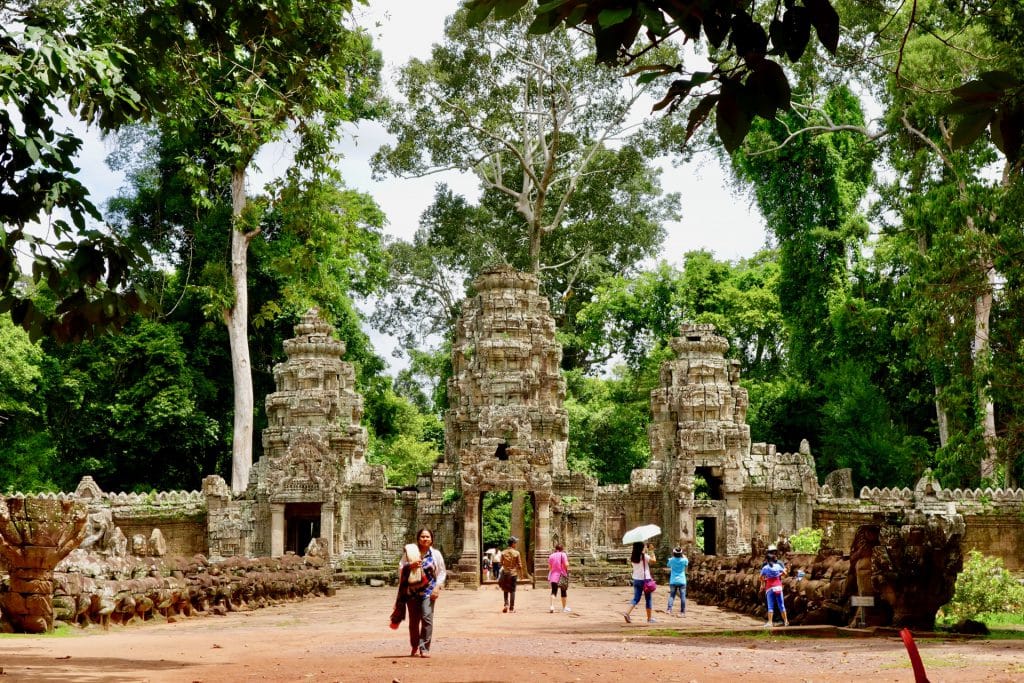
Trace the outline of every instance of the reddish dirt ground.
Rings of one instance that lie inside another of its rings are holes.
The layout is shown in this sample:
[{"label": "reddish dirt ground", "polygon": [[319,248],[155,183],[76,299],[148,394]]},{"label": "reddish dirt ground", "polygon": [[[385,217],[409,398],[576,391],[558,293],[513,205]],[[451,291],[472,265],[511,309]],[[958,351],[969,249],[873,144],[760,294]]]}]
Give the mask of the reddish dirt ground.
[{"label": "reddish dirt ground", "polygon": [[[757,619],[691,603],[684,618],[662,613],[667,598],[662,589],[655,593],[656,624],[625,623],[620,613],[628,606],[629,589],[570,588],[570,613],[548,613],[548,591],[520,588],[515,614],[501,614],[501,592],[490,586],[476,590],[449,590],[438,599],[432,658],[410,657],[405,624],[398,632],[387,629],[393,588],[349,588],[334,596],[223,616],[200,616],[169,623],[159,619],[104,631],[94,627],[64,637],[0,636],[0,683],[19,681],[103,682],[366,681],[627,681],[734,682],[747,676],[767,680],[801,681],[912,682],[914,678],[902,641],[895,637],[813,637],[814,630],[795,628],[766,633]],[[948,640],[928,638],[918,641],[930,682],[1024,681],[1024,640]]]}]

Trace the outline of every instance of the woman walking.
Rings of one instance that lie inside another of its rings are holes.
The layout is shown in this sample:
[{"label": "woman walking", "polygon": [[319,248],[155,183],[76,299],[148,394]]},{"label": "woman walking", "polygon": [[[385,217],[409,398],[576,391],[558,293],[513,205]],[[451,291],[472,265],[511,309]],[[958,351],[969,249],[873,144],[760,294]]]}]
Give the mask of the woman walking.
[{"label": "woman walking", "polygon": [[652,617],[652,593],[644,589],[646,582],[653,580],[650,571],[650,556],[645,552],[644,543],[637,542],[633,544],[630,560],[632,568],[632,581],[634,594],[630,607],[623,615],[627,623],[632,623],[631,614],[643,595],[645,603],[647,618],[647,623],[657,623]]},{"label": "woman walking", "polygon": [[549,571],[548,580],[551,587],[551,592],[549,608],[550,613],[555,612],[555,603],[557,592],[561,591],[561,601],[562,611],[567,613],[571,611],[567,604],[567,591],[569,583],[569,570],[567,554],[565,552],[561,543],[555,545],[555,551],[548,557]]},{"label": "woman walking", "polygon": [[443,588],[446,578],[446,570],[444,560],[440,551],[432,547],[433,536],[431,531],[424,528],[417,532],[416,543],[407,545],[400,564],[400,581],[405,587],[405,600],[408,610],[411,656],[429,657],[432,640],[434,610],[436,601]]}]

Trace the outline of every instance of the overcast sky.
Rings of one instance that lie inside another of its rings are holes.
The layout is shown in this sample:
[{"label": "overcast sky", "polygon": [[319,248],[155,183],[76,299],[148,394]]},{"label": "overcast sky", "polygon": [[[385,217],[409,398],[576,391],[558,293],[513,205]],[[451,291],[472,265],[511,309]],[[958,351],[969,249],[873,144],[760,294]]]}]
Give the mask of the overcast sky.
[{"label": "overcast sky", "polygon": [[[733,260],[751,255],[766,242],[763,221],[751,204],[749,195],[736,195],[728,185],[727,174],[715,159],[708,156],[675,169],[665,160],[662,184],[666,191],[680,193],[682,221],[665,225],[667,237],[661,257],[680,266],[684,252],[707,248],[719,258]],[[388,232],[400,238],[409,238],[417,227],[419,217],[431,201],[435,184],[444,181],[456,191],[472,197],[478,192],[474,178],[449,173],[413,180],[391,179],[377,182],[370,179],[369,158],[388,136],[378,124],[364,121],[352,130],[352,136],[344,146],[345,157],[341,169],[347,186],[371,193],[388,217]],[[386,63],[386,78],[393,78],[396,70],[411,57],[428,58],[431,45],[441,40],[445,18],[455,10],[460,0],[371,0],[371,8],[356,6],[365,17],[359,23],[370,29]],[[94,135],[87,135],[81,159],[83,180],[98,203],[112,195],[122,184],[122,178],[104,166],[108,146]],[[289,162],[287,150],[279,146],[268,146],[257,160],[262,173],[252,179],[251,191],[258,192],[264,181],[283,171]],[[373,337],[379,353],[388,358],[391,350],[389,340],[374,333]]]}]

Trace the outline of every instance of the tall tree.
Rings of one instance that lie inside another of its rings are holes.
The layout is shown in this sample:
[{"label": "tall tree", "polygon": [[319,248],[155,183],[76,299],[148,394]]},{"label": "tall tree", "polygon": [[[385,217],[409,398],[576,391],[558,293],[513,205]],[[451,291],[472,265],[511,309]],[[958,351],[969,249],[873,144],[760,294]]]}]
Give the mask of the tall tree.
[{"label": "tall tree", "polygon": [[[1007,221],[1001,210],[1013,163],[1009,156],[1003,158],[1004,173],[1001,179],[993,179],[988,167],[1000,159],[995,147],[979,136],[992,119],[993,90],[1011,75],[991,71],[1013,63],[1006,51],[997,50],[983,21],[970,8],[933,3],[919,8],[928,11],[927,23],[913,10],[896,13],[892,27],[881,31],[882,39],[901,46],[892,77],[886,82],[887,126],[895,134],[888,139],[888,159],[898,173],[883,193],[887,207],[894,208],[901,222],[889,228],[891,234],[914,248],[904,251],[910,269],[902,284],[912,296],[906,333],[932,371],[940,444],[940,464],[975,459],[982,480],[1002,479],[1006,468],[996,477],[999,454],[996,407],[990,380],[994,361],[990,340],[999,274],[996,269],[998,235]],[[949,93],[967,96],[958,83],[979,78],[967,91],[992,95],[982,107],[967,102],[949,108]],[[939,469],[957,485],[965,471],[958,466]]]},{"label": "tall tree", "polygon": [[[733,157],[737,175],[754,186],[759,208],[779,246],[779,288],[781,311],[787,327],[790,362],[798,374],[808,380],[816,374],[814,368],[830,355],[835,346],[829,307],[838,293],[841,298],[847,287],[847,257],[867,235],[867,223],[857,209],[873,177],[873,150],[860,134],[848,132],[789,140],[790,130],[806,126],[806,120],[788,115],[777,123],[769,122],[756,126],[743,151]],[[832,122],[862,126],[864,122],[858,99],[846,89],[835,89],[827,96],[822,109]]]},{"label": "tall tree", "polygon": [[[347,359],[356,363],[363,392],[384,391],[377,378],[385,365],[369,347],[352,300],[354,294],[366,295],[380,287],[385,271],[381,242],[384,215],[367,195],[347,189],[336,172],[327,168],[313,175],[294,165],[282,178],[268,185],[266,194],[249,198],[259,208],[259,233],[251,240],[248,270],[253,323],[248,335],[253,354],[254,387],[261,394],[275,390],[270,368],[282,358],[281,341],[291,336],[294,323],[309,307],[317,307],[348,346]],[[129,184],[108,205],[113,228],[147,244],[162,264],[174,264],[175,272],[170,278],[162,271],[140,274],[162,304],[161,322],[184,326],[182,334],[188,341],[190,361],[212,384],[221,405],[231,397],[231,377],[223,371],[231,366],[227,358],[226,328],[208,329],[207,318],[230,303],[232,294],[223,254],[228,251],[230,235],[219,229],[231,211],[225,200],[204,212],[194,210],[194,186],[188,181],[182,153],[192,148],[187,140],[135,129],[132,136],[124,136],[113,160],[129,175]],[[257,408],[255,424],[265,418]]]},{"label": "tall tree", "polygon": [[[691,99],[700,100],[690,109],[685,134],[688,140],[714,111],[717,133],[727,151],[734,151],[744,139],[756,117],[773,119],[778,111],[790,109],[791,85],[777,58],[784,56],[794,63],[802,57],[809,44],[812,26],[821,44],[834,55],[839,41],[839,17],[828,0],[805,0],[801,2],[736,3],[726,0],[711,0],[698,4],[664,0],[623,3],[619,0],[537,0],[530,32],[541,34],[572,26],[592,37],[598,63],[629,65],[642,82],[662,77],[670,83],[655,109],[673,111]],[[686,59],[672,59],[653,64],[644,62],[649,50],[678,40],[705,48],[712,67],[708,71],[686,69]],[[507,18],[529,4],[529,0],[468,0],[471,22],[483,22],[492,12],[495,19]]]},{"label": "tall tree", "polygon": [[253,406],[252,372],[248,339],[249,312],[247,259],[250,242],[262,231],[258,205],[251,204],[245,190],[250,166],[261,148],[291,130],[299,137],[298,161],[315,170],[331,160],[330,146],[343,123],[371,115],[375,111],[380,59],[367,34],[351,24],[352,0],[273,0],[259,3],[222,0],[200,4],[176,0],[148,0],[141,3],[109,0],[120,21],[110,27],[138,56],[130,65],[132,81],[139,90],[165,103],[159,122],[161,132],[195,142],[201,131],[212,146],[191,149],[187,164],[201,208],[214,208],[221,188],[230,187],[229,256],[230,297],[219,312],[228,332],[234,381],[234,425],[232,441],[232,489],[238,493],[246,487],[252,462]]},{"label": "tall tree", "polygon": [[[396,281],[403,289],[390,305],[397,311],[427,317],[433,324],[417,329],[444,330],[462,296],[457,283],[468,281],[487,262],[503,261],[540,276],[563,331],[571,327],[576,301],[586,301],[596,282],[606,276],[628,272],[641,259],[652,254],[662,237],[661,221],[675,217],[675,195],[662,196],[657,173],[644,158],[646,136],[629,117],[644,92],[644,88],[628,88],[612,74],[589,64],[592,58],[580,37],[559,31],[543,36],[526,35],[523,15],[515,26],[467,26],[465,10],[448,19],[445,42],[434,46],[430,61],[410,61],[398,83],[406,102],[394,109],[387,125],[398,141],[381,149],[374,158],[377,173],[420,175],[455,168],[475,174],[483,193],[476,205],[440,186],[411,247],[398,245],[394,248]],[[391,312],[387,321],[394,323],[399,316]],[[569,360],[570,365],[585,363],[585,359]]]}]

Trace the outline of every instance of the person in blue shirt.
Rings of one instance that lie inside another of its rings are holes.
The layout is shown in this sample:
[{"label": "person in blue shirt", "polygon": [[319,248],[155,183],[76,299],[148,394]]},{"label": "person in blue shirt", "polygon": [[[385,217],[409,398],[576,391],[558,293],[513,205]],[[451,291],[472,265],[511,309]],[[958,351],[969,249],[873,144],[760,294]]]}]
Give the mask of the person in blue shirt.
[{"label": "person in blue shirt", "polygon": [[667,613],[671,615],[675,597],[679,595],[680,605],[680,616],[685,615],[686,609],[686,587],[687,583],[686,572],[689,563],[687,558],[680,547],[675,547],[672,552],[672,556],[667,560],[667,565],[670,570],[669,589],[667,609]]},{"label": "person in blue shirt", "polygon": [[760,580],[763,584],[766,592],[767,616],[766,628],[772,628],[774,624],[773,616],[777,607],[783,620],[784,626],[789,626],[788,618],[783,597],[783,585],[782,580],[786,575],[787,571],[785,565],[778,561],[776,546],[769,546],[765,561],[760,572]]}]

